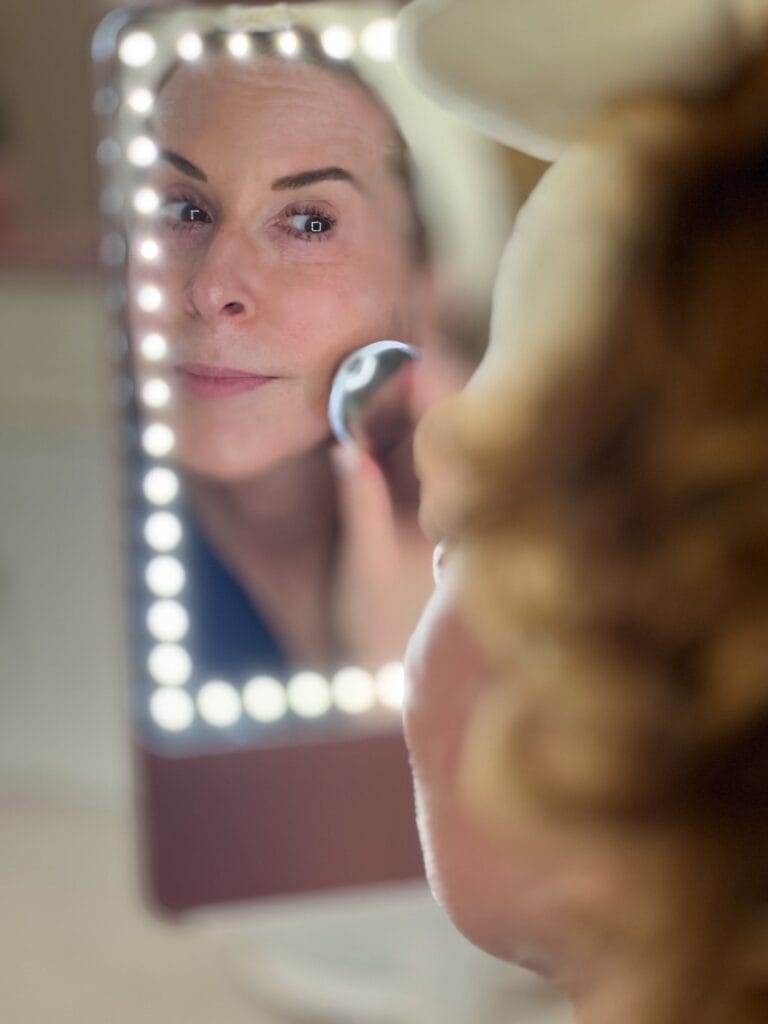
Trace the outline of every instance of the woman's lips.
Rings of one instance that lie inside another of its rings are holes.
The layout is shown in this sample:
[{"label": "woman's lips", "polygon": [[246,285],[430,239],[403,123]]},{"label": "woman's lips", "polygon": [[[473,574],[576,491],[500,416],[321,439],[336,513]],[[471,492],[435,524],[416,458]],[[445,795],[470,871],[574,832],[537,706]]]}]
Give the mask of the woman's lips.
[{"label": "woman's lips", "polygon": [[259,375],[232,368],[199,364],[180,364],[174,368],[185,390],[198,397],[211,398],[232,396],[252,391],[277,379],[276,377]]}]

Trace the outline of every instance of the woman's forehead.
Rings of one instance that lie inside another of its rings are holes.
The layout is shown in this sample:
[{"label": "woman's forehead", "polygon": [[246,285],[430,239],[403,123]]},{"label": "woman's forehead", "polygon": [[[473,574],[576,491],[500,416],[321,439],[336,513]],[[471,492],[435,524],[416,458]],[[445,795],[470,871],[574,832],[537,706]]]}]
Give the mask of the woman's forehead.
[{"label": "woman's forehead", "polygon": [[236,151],[244,140],[269,139],[289,148],[317,146],[322,151],[344,150],[361,159],[386,149],[392,132],[392,122],[363,88],[339,75],[312,65],[267,59],[256,65],[237,66],[231,59],[217,58],[200,67],[182,66],[175,71],[162,89],[158,102],[155,131],[164,144],[207,144],[214,149],[231,144]]}]

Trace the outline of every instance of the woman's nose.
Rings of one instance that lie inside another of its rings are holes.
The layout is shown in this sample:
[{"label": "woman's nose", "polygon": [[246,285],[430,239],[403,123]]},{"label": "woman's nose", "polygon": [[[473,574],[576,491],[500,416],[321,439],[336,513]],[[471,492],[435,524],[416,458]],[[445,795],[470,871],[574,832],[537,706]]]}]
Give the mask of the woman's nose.
[{"label": "woman's nose", "polygon": [[217,323],[248,320],[256,312],[259,273],[253,245],[238,235],[221,233],[211,242],[189,286],[188,293],[189,312],[200,317],[213,326]]}]

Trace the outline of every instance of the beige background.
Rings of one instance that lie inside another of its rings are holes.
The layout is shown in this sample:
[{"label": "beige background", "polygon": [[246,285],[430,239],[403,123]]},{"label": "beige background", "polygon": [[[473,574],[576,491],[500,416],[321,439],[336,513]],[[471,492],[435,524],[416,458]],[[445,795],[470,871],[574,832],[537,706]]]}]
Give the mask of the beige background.
[{"label": "beige background", "polygon": [[19,148],[17,156],[22,175],[25,218],[38,222],[47,218],[76,214],[85,215],[92,210],[95,178],[91,157],[93,139],[90,112],[91,68],[89,57],[90,36],[105,6],[92,0],[3,0],[0,39],[0,102]]}]

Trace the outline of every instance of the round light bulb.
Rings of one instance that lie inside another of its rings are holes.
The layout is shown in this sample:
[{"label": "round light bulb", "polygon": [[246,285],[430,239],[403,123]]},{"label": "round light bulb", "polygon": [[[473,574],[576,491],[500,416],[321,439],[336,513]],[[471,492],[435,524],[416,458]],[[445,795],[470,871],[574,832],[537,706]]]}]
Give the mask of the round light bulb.
[{"label": "round light bulb", "polygon": [[273,723],[284,717],[288,707],[288,701],[285,687],[277,680],[271,677],[264,676],[254,678],[245,686],[242,696],[243,704],[247,713],[255,720],[262,723]]},{"label": "round light bulb", "polygon": [[219,728],[227,728],[232,726],[240,719],[242,712],[242,706],[239,693],[232,685],[226,682],[216,680],[204,684],[199,691],[197,697],[197,705],[200,716],[208,723]]},{"label": "round light bulb", "polygon": [[321,44],[327,55],[333,59],[344,60],[352,56],[355,49],[355,37],[351,30],[343,25],[333,25],[325,29],[321,34]]},{"label": "round light bulb", "polygon": [[380,62],[387,62],[395,59],[397,48],[397,25],[395,20],[391,18],[380,18],[368,24],[361,34],[361,46],[365,54],[373,60]]},{"label": "round light bulb", "polygon": [[155,423],[148,426],[142,434],[142,445],[146,453],[157,458],[166,457],[172,450],[175,443],[175,436],[173,430],[165,424]]},{"label": "round light bulb", "polygon": [[169,403],[171,395],[171,390],[168,382],[161,378],[154,378],[147,381],[142,388],[142,401],[147,407],[155,409],[164,407]]},{"label": "round light bulb", "polygon": [[145,475],[143,483],[143,492],[148,501],[153,504],[162,506],[167,505],[174,501],[178,495],[180,483],[178,475],[172,470],[165,467],[154,467]]},{"label": "round light bulb", "polygon": [[402,710],[405,690],[405,671],[402,663],[392,663],[381,668],[376,676],[376,685],[380,701],[384,706],[397,711]]},{"label": "round light bulb", "polygon": [[159,727],[166,731],[173,732],[182,732],[191,726],[195,718],[194,704],[189,694],[182,690],[164,688],[156,691],[152,694],[149,705],[151,717]]},{"label": "round light bulb", "polygon": [[182,686],[188,682],[192,674],[193,667],[191,657],[185,648],[176,644],[160,644],[152,649],[148,658],[148,670],[155,682],[161,685],[172,686]]},{"label": "round light bulb", "polygon": [[145,312],[157,312],[161,307],[163,303],[163,296],[161,291],[156,285],[143,285],[138,290],[136,294],[136,301],[139,308]]},{"label": "round light bulb", "polygon": [[189,620],[187,612],[181,604],[173,600],[160,600],[153,603],[150,607],[147,614],[147,626],[152,636],[159,641],[167,643],[177,643],[183,639],[189,629]]},{"label": "round light bulb", "polygon": [[147,31],[135,31],[127,35],[121,40],[118,51],[119,58],[125,65],[136,68],[143,67],[152,62],[157,50],[154,38]]},{"label": "round light bulb", "polygon": [[148,238],[141,241],[138,247],[139,256],[146,262],[154,262],[159,258],[161,251],[159,243],[154,239]]},{"label": "round light bulb", "polygon": [[279,33],[276,39],[276,47],[281,54],[286,57],[293,57],[297,55],[301,48],[301,43],[298,35],[293,31],[287,30]]},{"label": "round light bulb", "polygon": [[246,58],[251,51],[251,42],[248,36],[244,33],[233,33],[227,37],[227,47],[231,55],[236,58],[241,59]]},{"label": "round light bulb", "polygon": [[328,681],[321,674],[310,672],[302,672],[293,677],[288,686],[287,690],[289,706],[294,713],[303,718],[315,718],[320,717],[327,713],[331,707],[331,693]]},{"label": "round light bulb", "polygon": [[133,204],[136,211],[142,215],[149,216],[157,212],[160,204],[160,199],[157,193],[154,189],[148,187],[144,187],[137,190],[133,199]]},{"label": "round light bulb", "polygon": [[145,572],[145,581],[149,590],[154,596],[167,599],[177,597],[185,587],[186,575],[183,566],[176,558],[169,556],[159,556],[150,560]]},{"label": "round light bulb", "polygon": [[335,675],[332,684],[332,689],[334,702],[339,709],[348,714],[362,714],[368,711],[374,706],[376,699],[376,692],[373,676],[362,668],[348,668],[340,671]]},{"label": "round light bulb", "polygon": [[202,56],[204,49],[203,39],[196,32],[187,32],[180,37],[176,46],[177,52],[180,58],[186,61],[192,62],[197,60]]},{"label": "round light bulb", "polygon": [[144,168],[148,167],[155,163],[158,157],[158,149],[153,140],[146,136],[138,136],[129,143],[127,149],[127,156],[130,163],[137,167]]},{"label": "round light bulb", "polygon": [[159,552],[169,552],[178,547],[183,535],[183,529],[180,519],[171,512],[164,511],[151,514],[145,523],[144,536],[147,543],[150,547]]},{"label": "round light bulb", "polygon": [[160,333],[152,333],[145,336],[140,343],[140,348],[142,356],[149,361],[161,361],[166,357],[168,350],[167,340]]},{"label": "round light bulb", "polygon": [[128,96],[127,101],[128,106],[134,113],[142,115],[149,113],[152,109],[154,104],[154,96],[150,89],[142,87],[134,89]]}]

